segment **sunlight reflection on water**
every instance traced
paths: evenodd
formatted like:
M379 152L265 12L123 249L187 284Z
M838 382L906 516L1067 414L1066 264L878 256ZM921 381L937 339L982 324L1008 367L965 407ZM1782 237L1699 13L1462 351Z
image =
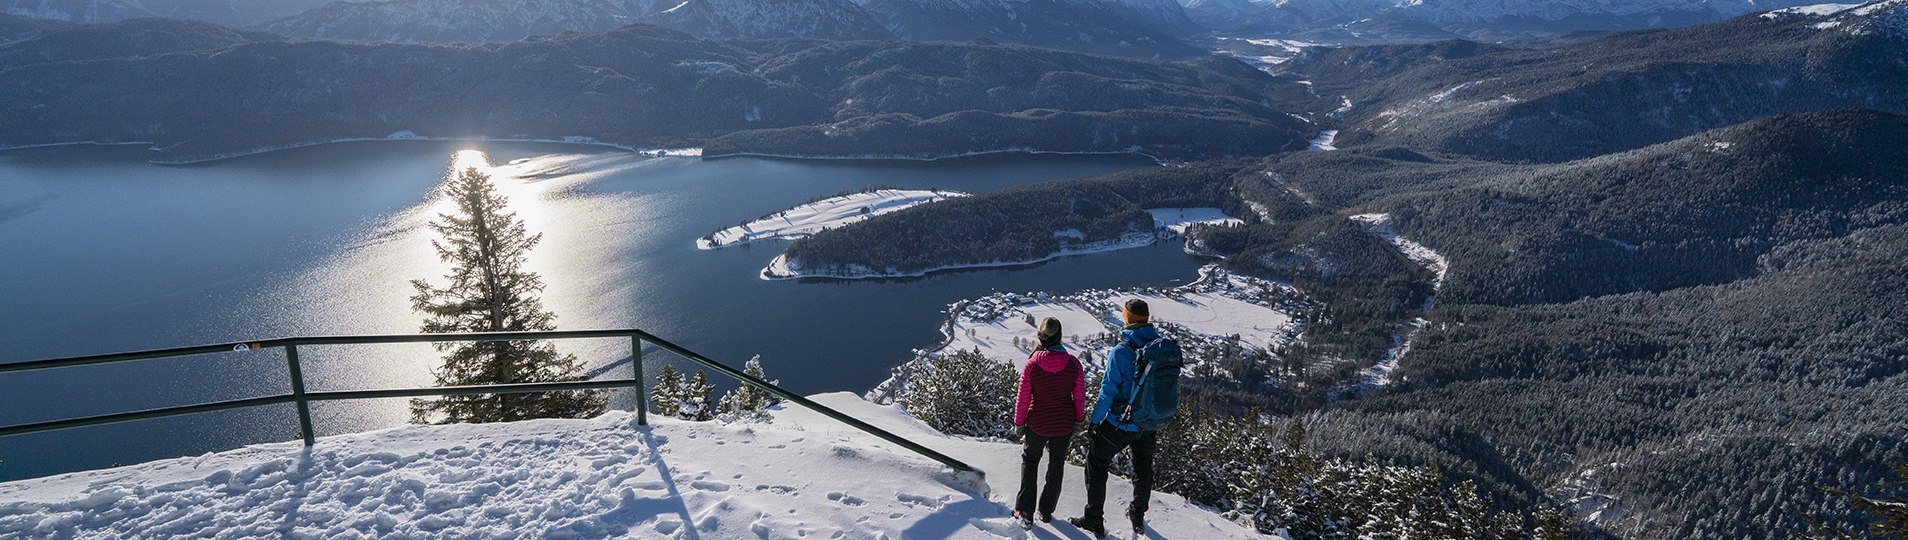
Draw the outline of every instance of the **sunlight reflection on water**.
M464 149L450 155L443 179L471 167L490 175L494 186L531 234L543 234L541 242L531 250L525 268L540 275L548 287L541 296L544 308L557 314L560 329L583 329L627 326L627 321L608 313L617 303L596 301L608 295L628 295L612 260L642 235L645 197L633 194L589 194L572 189L606 176L641 167L657 159L621 154L550 154L495 165L481 150ZM411 306L412 278L442 285L451 265L438 259L431 242L438 236L428 225L440 215L456 210L453 203L441 194L442 181L425 200L381 220L333 256L299 276L292 288L302 296L288 305L301 307L278 315L294 318L287 327L322 328L331 333L413 333L423 320ZM426 344L324 347L305 354L314 390L432 386L439 355ZM342 414L327 414L328 430L349 431L408 420L408 407L399 400L333 403ZM557 341L558 350L578 355L590 369L628 358L627 341L611 339Z

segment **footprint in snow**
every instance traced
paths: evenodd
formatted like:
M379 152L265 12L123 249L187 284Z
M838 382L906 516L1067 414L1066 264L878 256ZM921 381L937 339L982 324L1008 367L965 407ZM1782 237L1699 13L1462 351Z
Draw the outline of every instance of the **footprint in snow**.
M924 496L904 493L897 493L897 500L905 505L924 507L932 509L937 509L944 505L944 500L932 498Z
M844 493L839 491L836 491L827 493L827 498L832 501L836 501L849 506L861 506L867 504L864 500Z
M780 495L794 495L799 493L796 487L785 485L771 485L763 484L755 487L756 491L772 493Z
M690 482L690 486L695 489L704 491L721 492L727 491L731 488L731 484L715 481L697 480Z

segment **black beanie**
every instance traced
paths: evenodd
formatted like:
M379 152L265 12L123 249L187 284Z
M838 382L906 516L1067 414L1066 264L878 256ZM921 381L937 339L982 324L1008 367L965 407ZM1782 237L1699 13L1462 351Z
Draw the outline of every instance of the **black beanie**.
M1037 328L1036 336L1039 341L1040 347L1045 348L1060 345L1062 337L1062 325L1058 319L1052 317L1048 317L1041 320Z

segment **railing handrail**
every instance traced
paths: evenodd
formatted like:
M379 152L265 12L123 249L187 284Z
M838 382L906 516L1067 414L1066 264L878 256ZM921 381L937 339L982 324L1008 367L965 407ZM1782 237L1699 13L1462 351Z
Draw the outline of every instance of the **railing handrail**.
M636 411L639 425L647 425L648 392L643 373L641 353L644 341L696 363L898 445L960 471L982 473L973 466L797 394L641 330L622 329L444 333L342 335L288 337L6 363L0 363L0 374L14 372L273 348L285 348L292 389L291 393L14 425L0 427L0 437L130 421L287 403L297 405L303 439L308 446L315 442L309 410L312 401L483 394L502 394L632 387L638 390ZM297 349L302 345L339 345L474 341L514 341L630 337L634 378L627 379L388 389L325 391L306 391Z

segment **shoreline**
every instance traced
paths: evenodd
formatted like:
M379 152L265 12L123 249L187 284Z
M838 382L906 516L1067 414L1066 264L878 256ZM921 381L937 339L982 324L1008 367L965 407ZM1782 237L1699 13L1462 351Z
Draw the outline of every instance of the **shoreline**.
M920 278L933 273L949 271L994 268L1009 268L1034 265L1069 256L1095 254L1150 246L1163 239L1168 239L1181 235L1169 235L1165 236L1149 233L1130 233L1123 241L1110 242L1087 249L1059 251L1038 259L1015 261L999 261L945 265L909 273L835 274L805 274L798 270L787 270L787 254L783 253L774 258L759 274L760 279L768 281L783 281L805 279L861 280L886 279L907 279ZM1138 234L1146 234L1146 241L1142 243L1137 240ZM781 273L778 268L792 273Z
M1031 148L1016 148L921 156L895 155L803 155L762 152L740 152L705 155L701 147L659 148L641 147L601 141L590 137L573 136L560 139L526 138L387 136L383 137L352 137L281 144L225 152L170 158L156 158L145 161L158 165L196 165L281 151L341 143L389 141L468 142L494 142L564 144L607 148L656 157L696 157L705 159L752 158L806 161L892 161L929 162L976 157L1008 155L1128 156L1144 158L1160 166L1168 165L1171 161L1137 149L1121 151L1060 151ZM154 141L72 141L11 146L0 146L0 152L70 146L118 146L145 145L159 151Z
M1132 156L1145 158L1159 165L1167 164L1168 160L1136 149L1121 151L1062 151L1046 150L1023 148L1003 149L923 156L889 155L864 154L860 155L824 155L810 156L761 152L739 152L703 155L703 159L752 158L781 159L811 161L898 161L929 162L965 158L1012 154L1029 155L1120 156Z
M639 148L627 145L603 142L587 137L566 137L562 139L468 137L394 136L378 137L346 138L283 144L215 154L165 159L152 159L147 162L159 165L194 165L263 154L273 152L341 143L391 141L451 142L492 142L562 144L616 149L638 154L656 157L700 157L701 148Z

